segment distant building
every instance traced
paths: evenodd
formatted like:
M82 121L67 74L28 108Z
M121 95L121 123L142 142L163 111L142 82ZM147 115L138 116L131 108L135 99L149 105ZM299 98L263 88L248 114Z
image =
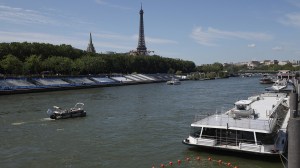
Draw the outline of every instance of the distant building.
M294 60L290 62L294 65L300 65L300 61L298 60Z
M86 51L89 53L96 53L96 51L94 47L92 41L92 37L90 32L90 38L88 46Z
M271 65L278 64L278 60L265 60L261 62L261 64L266 65Z
M261 64L266 65L271 65L272 63L272 61L270 60L265 60L261 62Z
M277 78L280 79L287 78L285 79L290 79L294 77L296 75L294 74L289 70L280 70L277 75Z
M105 54L110 54L110 55L114 54L118 54L116 52L112 51L106 51Z
M243 66L249 64L246 62L237 62L239 63L235 63L234 65L239 66Z
M258 61L250 61L250 63L249 61L247 65L248 69L253 69L259 66L260 64L260 62Z
M278 65L285 65L291 62L289 61L280 61L279 60Z

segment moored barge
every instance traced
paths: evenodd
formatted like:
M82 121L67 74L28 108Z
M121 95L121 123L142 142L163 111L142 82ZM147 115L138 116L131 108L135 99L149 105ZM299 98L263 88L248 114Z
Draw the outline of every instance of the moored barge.
M286 132L287 122L289 118L289 110L288 106L289 96L285 93L264 93L250 97L246 100L240 100L236 102L233 108L224 113L207 116L198 116L191 125L190 135L185 139L182 142L187 145L196 146L206 148L211 148L219 150L223 150L264 155L272 155L284 152L286 145Z

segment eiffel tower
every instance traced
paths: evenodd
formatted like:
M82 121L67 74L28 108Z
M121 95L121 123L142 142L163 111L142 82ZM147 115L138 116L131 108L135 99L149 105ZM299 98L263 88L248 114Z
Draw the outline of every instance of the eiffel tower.
M141 5L141 9L139 13L140 15L140 19L139 32L139 36L137 50L137 55L147 55L147 49L145 43L144 29L143 14L144 13L142 7L142 3Z

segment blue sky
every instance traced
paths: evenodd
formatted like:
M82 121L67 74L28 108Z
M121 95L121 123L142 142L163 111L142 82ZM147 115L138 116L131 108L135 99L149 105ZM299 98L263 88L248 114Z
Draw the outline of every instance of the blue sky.
M86 50L89 39L89 33L92 33L94 46L98 53L107 51L126 52L136 49L139 27L139 12L142 1L143 6L146 46L148 50L153 51L158 55L166 57L176 58L193 61L198 65L217 62L226 63L268 59L287 60L300 60L300 0L194 0L77 0L0 0L0 42L41 42L55 44L69 44L77 48Z

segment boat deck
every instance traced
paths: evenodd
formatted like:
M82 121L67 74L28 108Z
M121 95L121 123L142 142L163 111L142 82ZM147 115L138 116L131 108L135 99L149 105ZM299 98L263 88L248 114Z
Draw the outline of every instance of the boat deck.
M256 116L251 115L250 117L246 118L233 118L226 114L217 114L206 117L195 122L190 125L196 127L208 127L213 128L230 129L241 130L245 131L249 130L257 132L268 133L272 132L274 121L270 116L276 109L281 102L285 100L285 94L269 93L265 93L255 97L250 98L255 98L260 97L251 103L251 108L254 109Z

